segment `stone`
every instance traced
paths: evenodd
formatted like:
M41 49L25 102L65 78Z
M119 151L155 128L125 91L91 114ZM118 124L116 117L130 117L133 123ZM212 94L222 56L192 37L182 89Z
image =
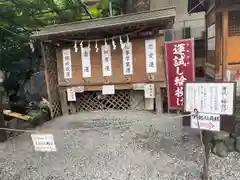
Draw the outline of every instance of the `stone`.
M214 132L213 135L213 140L216 141L223 141L228 138L229 138L229 133L228 133L224 131L219 131L221 132Z
M212 150L212 153L220 157L227 157L229 152L229 151L226 145L222 142L219 142L215 144Z
M227 147L230 153L231 152L235 151L235 145L236 141L235 138L231 137L229 138L224 140L224 143Z

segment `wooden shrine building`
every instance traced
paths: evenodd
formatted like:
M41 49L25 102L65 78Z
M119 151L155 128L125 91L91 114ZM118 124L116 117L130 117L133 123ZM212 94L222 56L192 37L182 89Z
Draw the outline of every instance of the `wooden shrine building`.
M235 79L236 70L240 70L240 48L239 44L240 40L240 0L205 0L201 6L195 7L200 2L197 0L189 0L189 5L188 10L193 9L192 13L198 12L205 11L206 23L206 56L205 71L206 75L212 79L217 80L226 80L227 74L231 74L231 80Z
M173 24L176 13L175 8L171 7L168 8L155 10L98 19L48 26L42 29L31 37L34 39L41 40L42 52L45 68L45 75L49 101L51 105L52 118L63 114L72 113L83 111L114 109L120 110L124 109L153 110L161 111L161 93L160 88L166 86L165 75L164 54L164 39L162 30L167 29L171 29Z

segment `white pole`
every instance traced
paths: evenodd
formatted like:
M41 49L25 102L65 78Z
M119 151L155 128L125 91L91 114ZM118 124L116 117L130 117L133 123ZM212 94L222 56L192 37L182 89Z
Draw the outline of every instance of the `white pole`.
M113 15L112 8L112 0L109 0L109 7L110 17L114 16Z

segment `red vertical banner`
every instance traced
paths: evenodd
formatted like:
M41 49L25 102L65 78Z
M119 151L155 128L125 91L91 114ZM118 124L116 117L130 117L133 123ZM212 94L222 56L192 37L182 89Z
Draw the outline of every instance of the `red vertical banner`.
M165 54L166 76L167 80L168 98L168 108L171 109L179 109L183 108L184 98L184 83L187 82L191 82L195 81L195 67L194 46L194 39L187 39L183 40L167 42L165 44Z

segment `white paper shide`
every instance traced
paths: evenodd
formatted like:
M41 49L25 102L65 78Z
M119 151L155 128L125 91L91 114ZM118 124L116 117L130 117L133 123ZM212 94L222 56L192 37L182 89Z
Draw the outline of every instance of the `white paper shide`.
M233 115L234 113L233 101L234 99L234 83L186 83L185 88L185 102L184 100L185 111L189 112L193 112L195 108L196 109L201 113L221 114L222 115Z
M114 85L103 85L102 88L102 94L105 95L110 95L115 94L115 89Z
M107 45L103 45L102 47L101 45L102 62L102 66L103 76L112 76L112 65L111 50L111 46L109 45L105 46Z
M153 40L145 40L145 44L146 58L146 72L149 73L155 73L157 72L156 63L157 62L156 59L156 39L151 39Z
M216 131L220 131L220 115L218 114L212 114L202 113L198 113L198 118L196 115L192 115L191 118L191 128L197 129L199 128L203 130Z
M154 84L145 84L144 86L144 90L145 98L147 98L151 99L155 98L155 93Z
M86 48L82 48L81 54L82 64L82 74L83 78L86 78L91 77L91 68L90 55L91 49L88 47L84 47Z
M56 146L54 140L54 138L52 134L31 134L31 136L35 150L35 151L46 152L55 152L57 151Z
M124 43L123 46L122 54L123 60L123 74L126 75L132 75L133 73L133 62L132 47L132 43L130 42L126 43Z
M71 50L69 49L63 49L62 51L63 65L64 79L71 79L72 77L72 71L71 56Z
M67 99L69 102L74 101L76 101L76 95L75 88L68 88L67 91Z

